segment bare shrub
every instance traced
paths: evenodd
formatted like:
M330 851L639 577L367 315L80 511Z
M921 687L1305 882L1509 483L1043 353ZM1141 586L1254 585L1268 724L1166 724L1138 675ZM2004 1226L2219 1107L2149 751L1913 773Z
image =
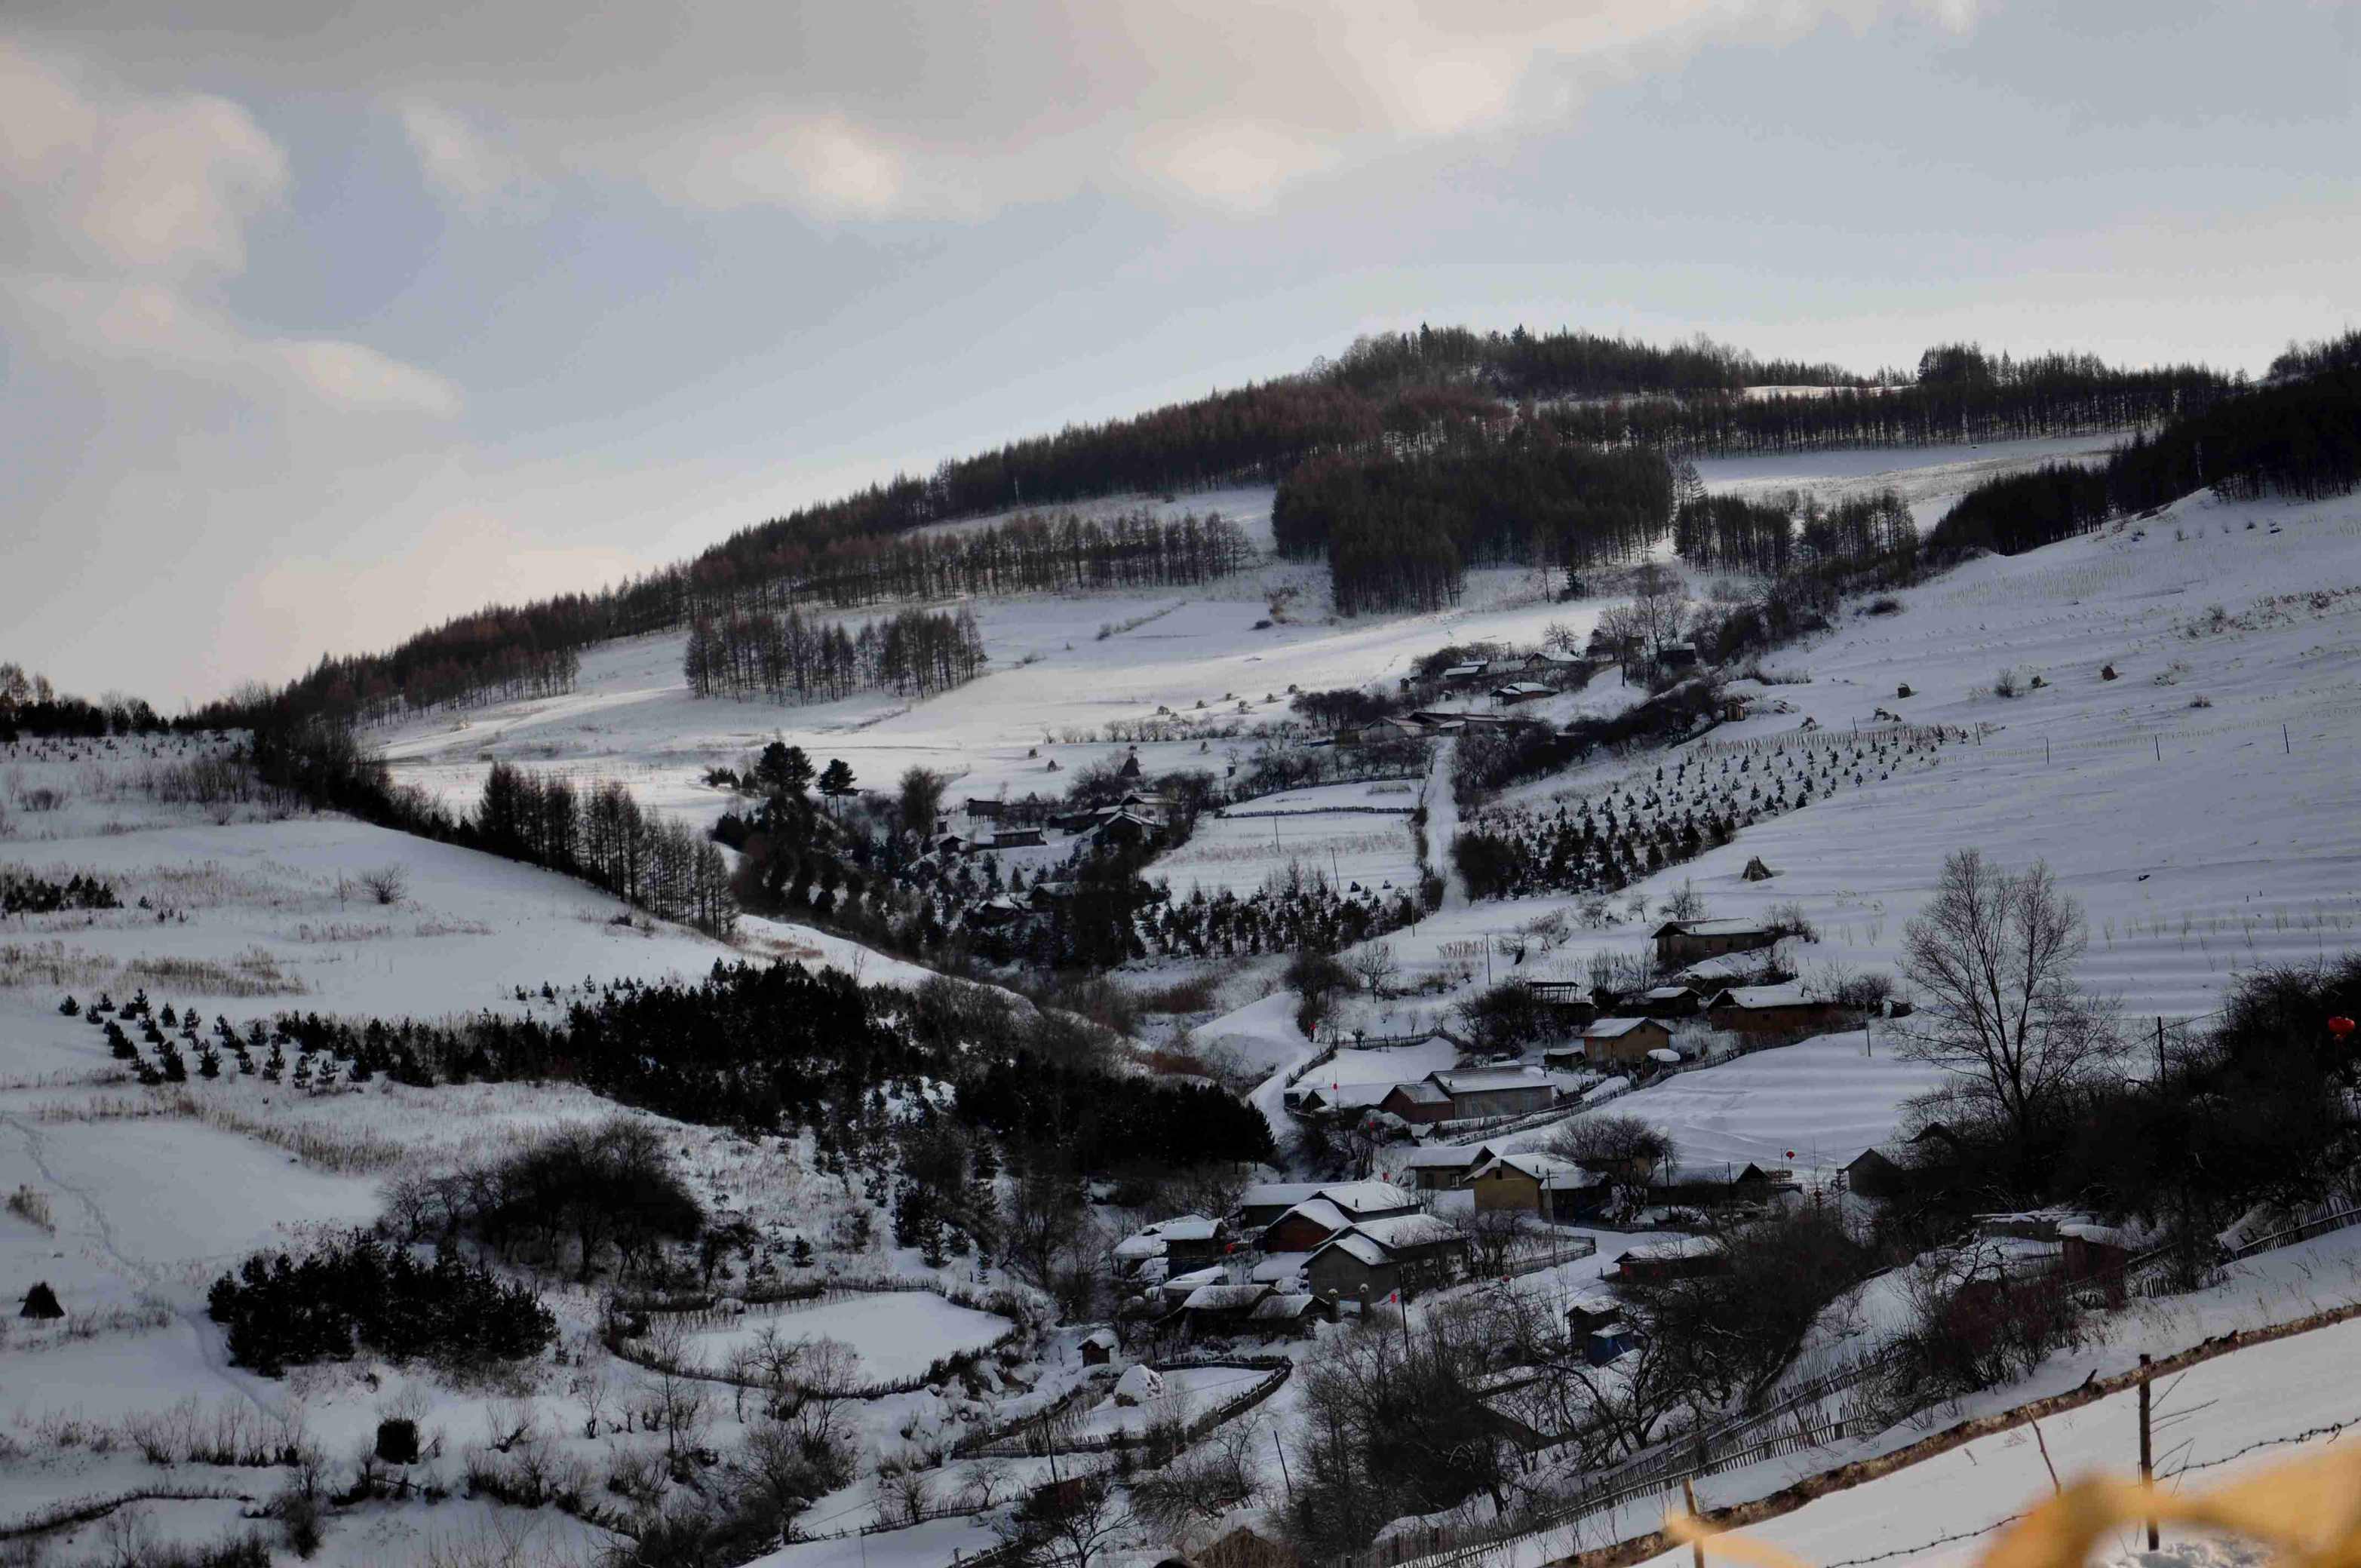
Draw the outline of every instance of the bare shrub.
M2014 668L2004 667L1996 674L1991 688L1994 696L2003 698L2015 698L2021 689L2017 674Z
M409 876L406 868L398 863L390 863L361 873L360 883L377 904L389 906L399 904L406 895Z
M56 1228L52 1208L45 1193L28 1185L20 1185L6 1200L6 1209L43 1232L53 1233Z

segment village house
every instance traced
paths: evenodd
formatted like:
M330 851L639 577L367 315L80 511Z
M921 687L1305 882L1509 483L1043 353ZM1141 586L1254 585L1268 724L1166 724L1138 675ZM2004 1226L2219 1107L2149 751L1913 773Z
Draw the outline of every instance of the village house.
M1632 1281L1661 1281L1725 1272L1730 1263L1721 1243L1711 1236L1689 1236L1648 1244L1629 1250L1618 1256L1615 1278Z
M1547 1012L1553 1022L1562 1028L1577 1029L1590 1023L1597 1015L1597 1004L1581 982L1567 981L1526 981L1526 988L1535 1003Z
M1555 1086L1537 1070L1522 1069L1437 1069L1425 1079L1451 1099L1451 1120L1465 1120L1517 1117L1548 1110L1555 1100Z
M1577 1298L1566 1306L1565 1316L1569 1337L1587 1336L1590 1332L1620 1321L1622 1314L1622 1305L1614 1296L1604 1294L1592 1294Z
M1110 1364L1119 1348L1119 1343L1113 1330L1103 1327L1093 1332L1082 1342L1080 1348L1081 1359L1085 1365L1104 1365Z
M1510 1210L1530 1212L1554 1223L1579 1223L1596 1218L1604 1212L1610 1190L1607 1179L1580 1166L1543 1153L1522 1151L1499 1155L1470 1174L1463 1185L1471 1192L1477 1211Z
M1319 1195L1327 1182L1262 1182L1246 1187L1239 1196L1234 1220L1239 1231L1260 1232L1297 1204Z
M1303 1269L1312 1292L1326 1300L1382 1301L1398 1289L1444 1285L1464 1274L1469 1244L1451 1224L1430 1214L1412 1214L1367 1222L1339 1234L1312 1254Z
M1433 1145L1412 1150L1400 1164L1400 1177L1421 1190L1448 1190L1459 1186L1466 1176L1493 1156L1493 1151L1482 1144L1473 1145Z
M1728 988L1715 996L1707 1007L1708 1023L1716 1030L1758 1036L1786 1036L1824 1032L1844 1026L1848 1016L1837 1003L1812 996L1798 981L1781 985Z
M1415 1126L1429 1125L1455 1118L1455 1113L1452 1099L1432 1081L1421 1081L1394 1084L1378 1103L1377 1109Z
M1652 1050L1670 1048L1672 1036L1668 1026L1660 1021L1642 1016L1621 1016L1598 1019L1584 1028L1579 1042L1586 1059L1594 1065L1634 1066L1646 1062Z
M1661 970L1674 970L1701 959L1772 947L1779 939L1777 931L1761 923L1741 919L1666 921L1653 932L1657 965Z
M1674 978L1703 1002L1730 987L1773 983L1787 977L1773 965L1770 950L1763 949L1699 960L1680 970Z
M1136 848L1154 840L1161 832L1161 824L1134 808L1125 807L1118 809L1100 821L1092 835L1095 846L1125 849Z
M1312 1084L1288 1091L1282 1097L1283 1105L1300 1116L1356 1117L1362 1113L1379 1108L1401 1085L1385 1082ZM1430 1116L1424 1120L1442 1120L1441 1116Z
M1583 1341L1586 1363L1594 1367L1607 1366L1638 1346L1638 1337L1635 1330L1620 1320L1589 1331Z
M1446 667L1441 673L1441 678L1448 685L1468 685L1484 678L1490 669L1489 661L1475 661Z
M1045 843L1043 831L1038 828L999 828L993 835L988 847L995 850L1017 848L1040 847Z
M1354 1230L1378 1243L1399 1266L1404 1284L1413 1286L1439 1285L1449 1281L1464 1272L1470 1244L1451 1223L1433 1214L1422 1212L1361 1221Z
M1496 687L1490 693L1495 706L1507 707L1554 695L1554 688L1539 682L1521 681Z
M1326 1300L1384 1301L1401 1287L1400 1266L1378 1242L1357 1232L1347 1231L1321 1246L1307 1259L1304 1274L1312 1293Z
M1634 999L1635 1009L1649 1018L1659 1019L1694 1016L1701 1008L1701 998L1685 985L1672 984L1650 988Z
M1372 1180L1321 1186L1312 1196L1293 1205L1263 1229L1260 1245L1264 1253L1311 1252L1333 1235L1356 1223L1418 1213L1421 1203L1415 1194L1386 1182Z

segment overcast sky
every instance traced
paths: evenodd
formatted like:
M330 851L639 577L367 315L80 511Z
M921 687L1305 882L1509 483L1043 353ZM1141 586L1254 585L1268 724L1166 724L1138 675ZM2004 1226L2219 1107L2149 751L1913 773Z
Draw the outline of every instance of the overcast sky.
M1715 338L1872 369L1943 338L2259 368L2283 343L2361 320L2361 8L2350 4L1952 0L1257 0L1257 4L881 0L724 6L12 0L0 12L0 651L83 693L118 686L174 702L371 647L483 602L591 586L675 558L760 517L1010 437L1299 368L1366 332L1435 322Z

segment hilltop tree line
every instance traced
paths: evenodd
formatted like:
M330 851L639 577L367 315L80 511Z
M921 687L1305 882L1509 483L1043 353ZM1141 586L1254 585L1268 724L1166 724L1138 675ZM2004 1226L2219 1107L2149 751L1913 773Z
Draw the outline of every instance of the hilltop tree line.
M2209 486L2224 496L2246 500L2268 495L2312 499L2346 493L2361 484L2361 332L2283 356L2281 363L2318 369L2225 400L2133 439L2099 467L2058 464L1986 482L1963 495L1934 530L1933 543L1945 551L1981 548L2012 554L2099 528L2114 518L2158 507Z
M1762 361L1709 343L1660 347L1584 333L1490 334L1427 330L1368 341L1307 373L1016 443L755 524L686 561L606 588L459 616L381 654L326 659L279 695L293 712L382 722L423 707L565 690L576 677L576 652L595 641L685 627L699 610L756 603L777 584L845 603L870 602L897 578L1004 570L997 562L945 568L878 548L931 522L1113 495L1279 479L1309 457L1370 454L1457 425L1514 418L1565 442L1696 453L1783 451L1839 445L1900 445L2120 430L2156 422L2216 400L2235 383L2199 366L2127 371L2077 354L2015 359L1954 344L1928 351L1915 378L1881 370L1875 386L1828 366ZM1394 542L1434 558L1386 595L1433 598L1453 574L1431 527L1411 527ZM1345 544L1356 571L1377 571L1392 529L1376 545ZM1750 384L1827 387L1825 395L1748 398Z
M1536 415L1565 436L1605 444L1639 444L1685 455L1716 455L1846 447L1915 446L2096 433L2150 425L2207 406L2235 390L2239 383L2201 366L2132 370L2105 365L2093 356L2065 354L2020 359L1991 358L1971 345L1946 345L1922 357L1923 378L1900 386L1831 389L1828 392L1756 397L1721 391L1547 407Z
M1747 351L1698 337L1660 347L1624 337L1570 330L1536 334L1521 326L1506 334L1422 325L1417 331L1364 336L1316 376L1366 392L1466 380L1510 398L1559 398L1654 392L1738 391L1751 385L1855 386L1863 378L1835 365L1759 359ZM1878 379L1899 379L1900 372L1886 371Z
M1327 554L1339 613L1404 609L1428 610L1456 600L1466 566L1488 564L1545 564L1575 569L1632 555L1660 536L1675 500L1671 470L1661 454L1642 449L1604 450L1554 438L1536 426L1521 423L1497 433L1475 425L1460 425L1433 442L1372 454L1335 455L1312 459L1290 472L1279 487L1273 508L1273 536L1281 554L1299 560Z
M906 609L881 621L864 622L856 634L837 622L808 621L793 607L781 610L745 610L693 622L684 654L684 676L696 696L763 696L797 703L833 700L870 687L890 687L898 693L926 696L972 680L987 661L982 632L971 610L950 613Z

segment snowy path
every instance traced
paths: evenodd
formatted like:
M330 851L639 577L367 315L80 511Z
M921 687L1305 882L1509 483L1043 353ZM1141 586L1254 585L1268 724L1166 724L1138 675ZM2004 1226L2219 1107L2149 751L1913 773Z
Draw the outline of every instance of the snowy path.
M1467 892L1452 858L1451 843L1460 830L1459 810L1452 786L1452 773L1457 740L1447 736L1436 744L1423 803L1428 812L1425 830L1428 851L1428 870L1442 874L1444 885L1443 909L1465 908L1468 902Z

